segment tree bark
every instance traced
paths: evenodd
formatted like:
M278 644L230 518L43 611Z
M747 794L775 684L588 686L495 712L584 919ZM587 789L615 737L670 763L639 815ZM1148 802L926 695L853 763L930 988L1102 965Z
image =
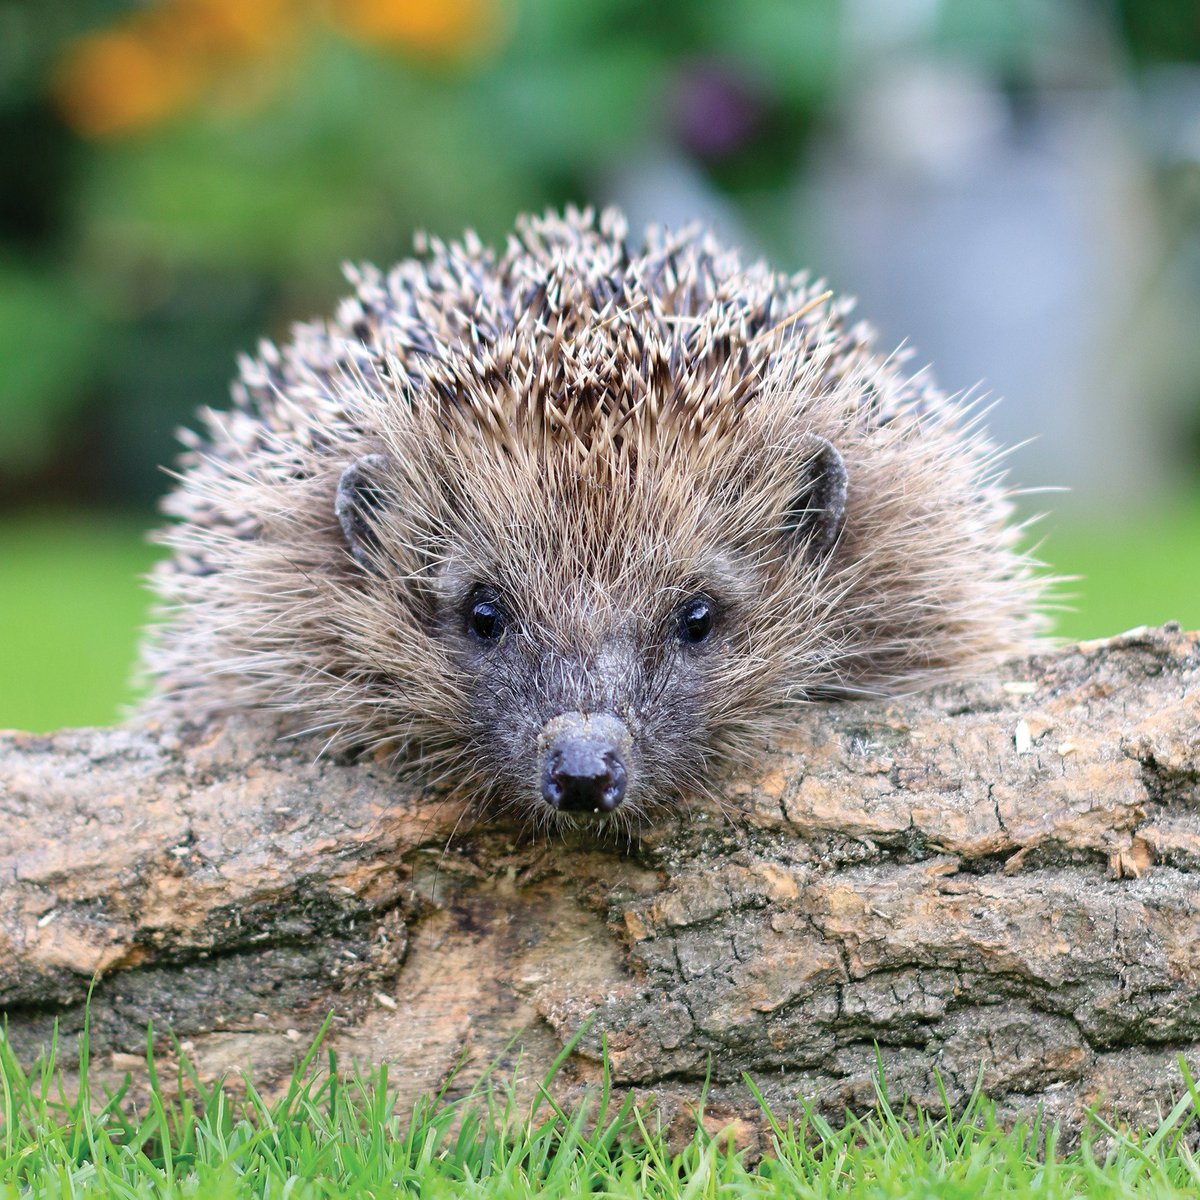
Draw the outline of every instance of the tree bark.
M585 832L540 839L398 779L381 763L337 764L246 720L199 728L138 723L118 728L0 736L0 1003L17 1053L31 1059L53 1029L79 1030L90 984L93 1058L115 1079L136 1064L148 1018L182 1038L203 1076L251 1065L263 1088L282 1079L330 1010L341 1062L389 1060L403 1099L442 1085L466 1051L459 1087L487 1064L536 1079L586 1020L592 1022L557 1080L566 1095L598 1079L603 1035L615 1082L683 1117L710 1077L706 1116L753 1142L761 1125L743 1071L782 1114L804 1096L830 1115L871 1105L878 1054L891 1094L938 1106L940 1080L952 1103L962 1103L979 1079L1006 1116L1044 1111L1076 1129L1087 1106L1147 1123L1182 1089L1177 1058L1200 1062L1200 637L1169 626L1012 662L991 677L896 702L815 706L799 714L794 739L767 754L759 777L729 782L720 808L697 804L645 831L632 846Z

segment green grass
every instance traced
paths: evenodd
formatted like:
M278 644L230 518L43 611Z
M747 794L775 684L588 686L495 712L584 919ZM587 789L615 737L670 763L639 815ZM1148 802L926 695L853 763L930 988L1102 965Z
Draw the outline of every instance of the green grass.
M1059 573L1079 577L1062 588L1071 607L1060 615L1055 633L1070 640L1107 636L1140 625L1156 625L1175 619L1188 629L1200 629L1200 496L1151 515L1145 512L1117 522L1100 523L1080 515L1051 517L1038 526L1047 539L1039 554Z
M130 681L140 628L147 619L148 597L139 580L153 562L155 550L144 541L148 520L70 514L8 520L0 529L0 726L44 731L64 726L109 723L134 698ZM1057 633L1069 639L1105 636L1134 626L1176 619L1189 628L1200 628L1200 499L1148 516L1103 526L1077 518L1051 518L1044 523L1043 557L1060 573L1082 577L1065 588L1073 608L1060 614Z
M147 618L148 596L140 581L158 552L144 540L149 521L70 514L9 520L0 529L0 727L45 731L65 726L111 723L133 696L131 680L140 630Z
M149 1099L136 1106L126 1086L102 1097L93 1093L86 1033L79 1049L83 1086L72 1099L61 1085L54 1047L27 1071L0 1040L0 1198L36 1197L288 1197L572 1197L584 1194L611 1197L938 1197L989 1200L994 1197L1194 1197L1200 1189L1200 1166L1186 1145L1195 1138L1200 1098L1185 1070L1186 1095L1151 1133L1136 1135L1093 1124L1076 1150L1063 1154L1053 1128L1000 1128L987 1101L977 1094L958 1118L898 1114L879 1087L875 1112L834 1128L810 1111L800 1121L781 1123L762 1106L771 1133L765 1157L752 1166L725 1141L696 1130L687 1146L673 1153L648 1117L602 1086L587 1104L569 1112L557 1107L543 1087L540 1100L522 1107L509 1090L476 1091L459 1102L431 1096L408 1118L398 1117L386 1067L338 1078L332 1055L317 1072L320 1038L304 1057L282 1097L268 1102L246 1076L230 1087L201 1083L184 1054L169 1078L151 1063ZM747 1081L747 1101L758 1095Z

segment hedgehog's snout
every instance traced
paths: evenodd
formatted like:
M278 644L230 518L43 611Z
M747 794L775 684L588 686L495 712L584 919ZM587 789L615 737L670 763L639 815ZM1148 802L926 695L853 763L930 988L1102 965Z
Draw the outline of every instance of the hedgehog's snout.
M544 726L538 741L542 766L541 785L543 799L551 808L562 812L607 814L620 805L626 794L631 739L625 723L614 715L571 712L556 716Z

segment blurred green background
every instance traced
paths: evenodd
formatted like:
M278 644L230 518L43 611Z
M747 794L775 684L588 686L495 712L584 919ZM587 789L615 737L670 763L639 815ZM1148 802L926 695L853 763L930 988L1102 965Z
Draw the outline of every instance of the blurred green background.
M343 260L389 261L408 253L414 229L502 238L519 211L572 202L621 203L633 222L707 220L725 237L789 270L807 266L855 295L889 347L909 338L949 391L982 385L1005 398L992 419L1000 440L1021 443L1010 468L1041 521L1042 558L1075 581L1058 633L1090 637L1173 618L1200 627L1200 6L1192 0L659 0L19 0L0 3L0 725L36 729L111 721L131 698L136 643L149 607L140 579L155 557L145 539L175 446L174 432L200 404L223 405L237 353L336 302Z

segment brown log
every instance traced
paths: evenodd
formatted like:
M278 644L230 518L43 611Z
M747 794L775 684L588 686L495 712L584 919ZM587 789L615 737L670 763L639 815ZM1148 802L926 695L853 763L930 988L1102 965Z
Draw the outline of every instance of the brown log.
M277 1083L331 1010L331 1040L343 1062L388 1060L404 1097L439 1086L466 1050L463 1083L490 1061L535 1078L589 1017L593 1021L558 1081L566 1092L596 1079L604 1034L616 1082L681 1113L711 1076L708 1115L754 1139L759 1114L741 1075L747 1071L782 1113L803 1095L831 1114L871 1104L877 1052L892 1093L937 1106L939 1075L953 1103L963 1102L979 1076L1005 1115L1031 1114L1038 1105L1072 1129L1088 1105L1146 1123L1179 1092L1178 1055L1200 1066L1200 637L1167 626L1010 663L993 677L897 702L814 706L799 715L794 739L767 755L759 777L729 783L721 809L697 804L622 844L585 832L539 839L397 779L383 764L337 764L246 720L202 729L151 725L0 736L0 1003L17 1053L31 1058L53 1028L79 1030L90 983L93 1055L118 1077L144 1044L146 1020L172 1029L207 1076L252 1064L260 1085Z

